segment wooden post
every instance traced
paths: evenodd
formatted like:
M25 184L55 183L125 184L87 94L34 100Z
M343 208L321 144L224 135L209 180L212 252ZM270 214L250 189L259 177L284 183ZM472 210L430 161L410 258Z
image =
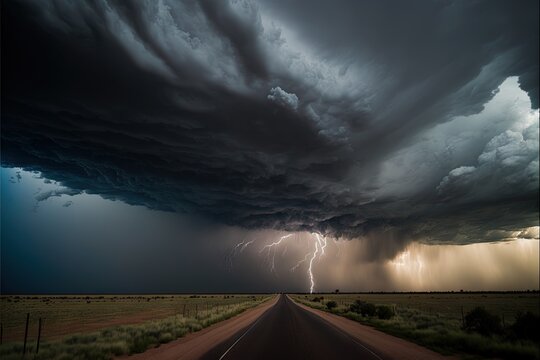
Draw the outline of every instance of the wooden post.
M4 324L0 323L0 345L2 345L3 333L3 325Z
M36 354L38 353L40 344L41 333L42 325L42 321L41 316L38 321L38 333L36 349Z
M461 311L462 323L462 327L465 328L465 324L464 315L463 306L461 306Z
M26 352L27 339L28 335L29 319L29 313L27 313L25 329L24 343L23 346L23 358Z
M195 318L198 318L198 304L196 304L195 307Z
M183 304L183 311L182 316L185 317L186 311L186 304Z

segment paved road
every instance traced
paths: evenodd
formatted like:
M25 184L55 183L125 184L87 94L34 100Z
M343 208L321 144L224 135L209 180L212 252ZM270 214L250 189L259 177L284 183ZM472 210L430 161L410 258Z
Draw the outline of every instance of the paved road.
M282 294L275 306L266 311L256 322L247 329L234 334L226 341L212 348L202 359L209 360L215 360L246 359L261 360L265 359L280 360L292 359L296 360L305 359L315 360L320 359L328 360L333 359L347 360L352 359L381 360L382 358L369 350L350 336L335 327L318 316L307 311L294 304L288 297Z

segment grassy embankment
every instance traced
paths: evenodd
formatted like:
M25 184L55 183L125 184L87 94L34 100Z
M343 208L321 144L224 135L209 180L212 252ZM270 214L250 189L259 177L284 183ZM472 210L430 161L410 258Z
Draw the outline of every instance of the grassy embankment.
M540 359L540 349L538 341L516 337L513 330L516 314L530 312L538 316L540 309L540 297L537 293L453 293L423 294L341 294L295 295L291 297L299 302L314 308L337 314L370 326L382 331L411 341L446 355L452 354L467 358L536 359ZM468 313L477 306L483 307L501 320L501 331L488 336L464 329L464 322ZM389 319L379 319L377 315L365 316L351 309L356 300L371 304L389 307L395 315ZM334 300L336 307L329 310L326 304Z
M160 296L37 296L1 297L1 318L4 338L0 350L0 359L20 359L22 353L26 312L30 313L33 320L29 329L29 337L26 350L27 358L42 359L109 359L116 356L143 352L148 349L173 340L234 316L271 298L271 296L255 296L242 295ZM37 320L40 316L43 320L43 330L38 354L36 356ZM78 329L76 334L63 336L65 329ZM135 323L124 326L124 321ZM143 320L150 317L155 320ZM118 325L110 326L111 322Z

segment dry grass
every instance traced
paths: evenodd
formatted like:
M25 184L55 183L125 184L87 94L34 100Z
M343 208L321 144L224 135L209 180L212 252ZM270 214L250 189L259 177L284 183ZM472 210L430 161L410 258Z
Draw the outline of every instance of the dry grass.
M459 355L468 358L536 359L540 359L540 346L533 341L512 338L508 335L517 313L530 311L535 314L540 313L540 297L537 293L487 293L419 294L337 294L299 295L291 296L296 300L314 308L331 312L374 327L390 334L401 337L445 354ZM507 331L503 334L490 337L468 332L462 329L462 306L464 314L478 306L483 306L490 312L505 319L504 326ZM387 305L393 308L396 314L392 319L382 320L375 317L363 317L359 314L349 311L349 307L356 299L379 305ZM339 305L331 311L324 305L329 301L334 301ZM319 302L310 301L317 297L323 296L323 300Z
M2 322L6 324L8 330L24 326L25 312L31 310L45 318L44 330L48 323L51 329L61 333L62 324L77 322L89 324L107 324L107 316L115 317L120 325L123 318L131 319L138 314L156 313L161 315L153 320L129 325L101 326L99 330L89 327L89 331L83 331L78 334L60 338L49 333L42 341L37 359L109 359L114 356L142 352L149 348L168 342L238 314L267 300L271 296L233 295L183 296L158 296L94 296L89 299L77 297L44 297L19 297L18 301L2 299ZM23 347L22 341L11 341L0 346L0 359L20 359ZM34 353L36 348L36 329L33 325L26 353ZM168 312L175 314L163 317ZM43 301L46 298L50 301Z

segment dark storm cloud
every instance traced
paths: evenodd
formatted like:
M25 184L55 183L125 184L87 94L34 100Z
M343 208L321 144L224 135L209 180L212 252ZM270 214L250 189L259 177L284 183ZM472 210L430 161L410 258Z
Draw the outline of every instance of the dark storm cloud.
M2 165L37 170L76 192L83 191L156 209L202 215L220 222L250 227L316 231L350 237L400 232L404 243L419 236L427 241L462 243L493 240L498 231L509 231L537 225L538 198L538 123L517 125L525 115L515 111L491 126L489 114L477 119L488 131L466 128L475 118L459 122L456 117L482 115L486 102L495 101L497 90L508 77L514 76L530 98L533 108L538 108L538 2L479 2L274 2L224 1L182 2L23 2L6 2L2 14ZM441 125L455 132L456 150L448 152L447 135ZM441 144L421 147L426 136ZM441 155L433 166L427 166L433 153ZM407 171L401 172L400 165L408 162Z

